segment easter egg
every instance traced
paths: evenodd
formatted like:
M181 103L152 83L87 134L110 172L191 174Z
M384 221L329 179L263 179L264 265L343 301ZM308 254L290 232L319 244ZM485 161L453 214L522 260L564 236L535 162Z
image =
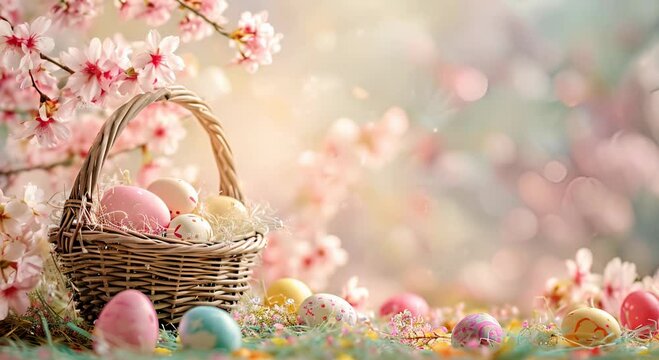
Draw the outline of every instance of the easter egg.
M337 323L345 323L351 325L356 324L357 316L355 310L346 300L334 295L321 293L312 295L305 299L299 309L298 314L305 324L309 326L317 326L324 323L334 324Z
M489 314L483 313L467 315L455 325L451 334L451 346L458 348L475 348L481 346L495 346L500 344L503 339L503 330L497 320Z
M616 319L608 313L600 309L584 307L585 308L579 308L568 313L563 320L561 326L562 335L568 340L571 345L596 346L612 342L618 338L621 334L621 329Z
M154 351L158 339L159 327L156 312L152 303L146 295L136 290L129 289L122 291L113 297L103 308L95 323L94 332L94 347L96 351L102 353L107 350L120 349L128 349L134 351L149 353Z
M659 298L651 292L642 290L630 293L624 300L621 306L620 315L620 321L623 326L631 330L636 330L640 328L645 328L640 331L640 335L645 338L649 338L653 336L657 333L657 325L659 322Z
M147 190L133 186L118 185L106 190L103 195L100 202L102 209L103 219L118 227L126 227L133 230L146 233L159 234L165 230L170 221L169 211L165 203L158 196Z
M234 319L225 310L210 306L197 306L186 312L183 317L179 326L179 334L182 345L187 348L199 350L223 350L227 352L231 352L237 349L241 346L241 329Z
M478 313L469 315L459 321L453 329L451 337L451 343L453 347L460 348L475 348L481 346L494 346L502 343L503 333L503 329L496 319L487 313Z
M167 230L167 236L170 237L188 241L195 243L205 243L209 242L213 235L213 231L210 224L203 218L197 215L191 214L184 214L176 217L171 221Z
M151 183L147 188L147 189L161 198L167 206L172 219L181 214L191 213L196 208L198 201L198 193L191 184L183 180L174 178L161 178Z
M228 196L218 195L209 195L204 201L204 203L207 213L218 218L242 219L247 217L248 212L243 203L238 200Z
M412 315L417 316L422 316L428 313L429 309L428 303L421 297L412 293L402 293L389 298L380 308L380 316L394 315L404 311L405 310L409 310Z
M276 304L279 305L284 305L288 299L292 299L296 309L298 309L301 303L306 299L313 294L309 287L304 283L298 280L291 278L283 278L277 280L270 285L266 292L266 296L265 303L271 306Z

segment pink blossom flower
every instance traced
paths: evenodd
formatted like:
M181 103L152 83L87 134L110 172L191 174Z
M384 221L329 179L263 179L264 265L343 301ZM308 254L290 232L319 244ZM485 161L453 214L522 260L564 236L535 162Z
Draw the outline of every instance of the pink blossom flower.
M39 108L39 112L38 116L26 122L26 128L22 136L27 138L36 137L38 143L42 146L49 147L53 147L70 137L70 131L66 125L62 123L62 118L51 108L45 103Z
M175 71L181 71L184 67L184 63L181 57L174 54L179 45L179 38L174 36L168 36L162 39L157 31L151 30L147 36L146 41L142 50L135 53L132 59L133 68L137 71L137 77L141 87L145 91L149 91L174 83L176 78Z
M119 84L117 82L120 75L124 72L120 65L125 65L125 61L124 54L119 52L112 40L106 38L102 44L99 38L92 39L88 48L82 51L76 48L69 48L68 52L62 54L61 59L64 63L75 71L68 79L66 87L85 101L95 103L102 103L106 96L111 95L116 95Z
M162 25L170 19L172 12L177 7L177 2L173 0L120 0L117 2L120 9L120 16L124 19L137 19L144 20L150 27L157 27Z
M362 309L364 308L369 297L369 292L367 288L358 286L358 277L352 276L348 281L342 290L342 297L356 309Z
M148 137L148 148L155 151L160 152L166 155L170 155L176 152L179 143L185 136L186 132L179 119L173 114L163 114L152 119L148 124L150 133Z
M603 276L602 291L602 301L603 309L608 312L613 314L617 314L624 299L631 291L635 290L635 283L637 276L636 265L629 262L622 262L621 259L616 257L609 262L605 268Z
M272 63L272 55L281 50L280 42L283 37L281 33L276 33L272 25L267 22L268 18L268 13L264 11L255 15L250 12L244 12L241 17L238 23L238 27L231 35L232 39L231 46L236 47L238 51L237 55L236 62L244 66L248 72L253 73L257 71L260 65L268 65Z
M51 7L50 12L56 26L63 27L73 27L85 29L89 27L91 20L97 16L99 12L99 8L101 4L100 0L59 0Z
M211 35L214 31L213 27L201 18L193 14L187 14L179 23L179 30L181 34L181 40L184 42L198 41Z
M23 10L21 6L21 0L2 0L2 6L0 6L0 15L8 20L13 23L18 23L22 19L23 15Z
M18 67L22 56L23 56L22 45L22 40L16 36L10 24L4 20L0 20L0 52L2 55L2 64L10 69L14 69Z
M40 53L49 53L54 47L54 42L52 38L44 36L45 32L50 28L51 20L43 16L37 18L30 24L24 23L15 27L13 32L15 37L20 40L23 56L20 61L19 67L22 69L32 69L38 66L42 61L40 57Z
M406 132L409 125L409 121L404 110L396 107L388 109L380 121L366 124L363 128L361 133L360 142L362 149L361 155L365 164L375 167L380 167L396 153L400 144L400 139Z
M20 235L23 231L23 224L28 220L30 215L28 206L25 202L15 199L5 197L0 189L0 233L5 234L12 237Z
M31 91L33 77L35 83L42 92L52 97L55 97L59 91L57 84L57 78L53 76L51 72L46 67L44 62L37 67L29 72L19 72L16 76L16 81L19 82L21 89L28 89ZM32 76L30 76L30 72Z

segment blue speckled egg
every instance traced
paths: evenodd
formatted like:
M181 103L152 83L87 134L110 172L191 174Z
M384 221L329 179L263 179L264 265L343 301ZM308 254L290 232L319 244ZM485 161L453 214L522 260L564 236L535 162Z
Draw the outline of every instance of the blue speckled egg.
M185 313L181 321L179 328L179 334L182 345L186 348L201 350L212 350L216 349L231 352L241 347L241 331L239 326L229 313L221 309L209 306L198 306Z

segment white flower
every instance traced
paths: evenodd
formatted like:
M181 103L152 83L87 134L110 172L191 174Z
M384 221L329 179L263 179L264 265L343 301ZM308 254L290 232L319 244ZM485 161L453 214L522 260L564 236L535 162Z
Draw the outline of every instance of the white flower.
M22 201L5 197L0 189L0 233L2 233L12 237L19 236L23 231L22 225L29 218L30 214L28 206Z
M176 78L175 71L181 71L184 67L184 63L182 58L174 54L179 45L179 38L174 36L167 36L161 40L159 33L152 29L148 34L142 50L135 53L132 59L132 63L133 67L137 73L137 78L140 85L144 91L150 91L174 83Z
M617 314L624 299L635 287L640 285L635 285L635 281L637 277L636 265L629 262L622 262L621 259L616 257L609 262L605 268L603 276L602 293L602 302L604 310L613 314Z

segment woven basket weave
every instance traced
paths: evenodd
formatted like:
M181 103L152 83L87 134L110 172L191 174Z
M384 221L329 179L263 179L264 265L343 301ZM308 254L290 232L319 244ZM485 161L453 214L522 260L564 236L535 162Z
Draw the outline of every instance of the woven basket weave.
M116 139L128 123L144 108L157 101L166 100L181 105L194 115L209 135L220 177L220 189L222 194L243 200L237 181L230 148L225 139L221 124L205 103L189 90L176 86L137 96L116 110L100 130L78 175L63 210L60 226L51 233L51 241L55 243L62 273L70 279L78 308L86 320L95 319L103 305L117 293L126 289L136 289L147 295L153 302L161 323L177 324L185 311L194 306L207 305L230 310L249 287L248 283L259 252L267 245L261 233L254 233L217 244L193 244L180 240L101 225L91 210L91 206L104 163Z

